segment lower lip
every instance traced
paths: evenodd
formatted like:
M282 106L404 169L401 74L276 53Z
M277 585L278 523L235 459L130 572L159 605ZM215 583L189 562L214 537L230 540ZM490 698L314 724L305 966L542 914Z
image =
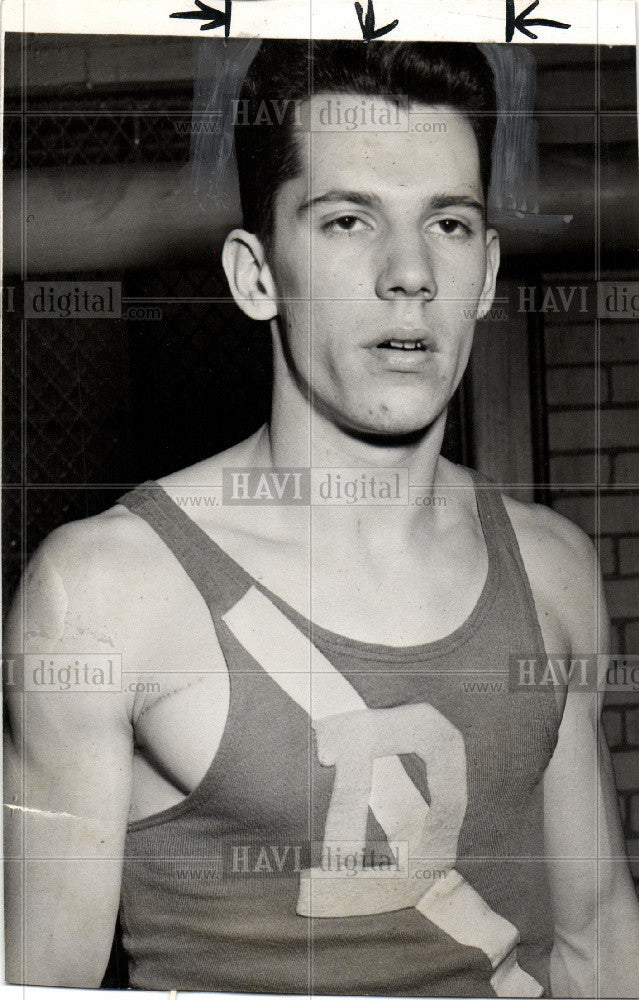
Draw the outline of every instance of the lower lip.
M370 351L376 363L388 371L403 372L411 373L424 371L431 364L434 352L428 349L424 350L416 349L409 350L373 347Z

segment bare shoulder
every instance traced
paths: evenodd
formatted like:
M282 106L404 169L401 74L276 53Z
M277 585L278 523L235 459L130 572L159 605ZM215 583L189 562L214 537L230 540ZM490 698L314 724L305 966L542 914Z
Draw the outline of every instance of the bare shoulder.
M581 528L567 518L548 507L540 504L523 502L502 493L506 509L514 528L520 548L543 559L547 565L549 561L559 563L572 573L577 570L592 574L596 569L597 563L595 550L590 538Z
M178 584L183 572L163 542L147 522L117 503L113 508L95 516L61 526L46 538L31 561L24 581L32 592L41 583L81 603L88 602L95 609L97 601L102 604L111 601L120 606L123 613L131 613L137 601L148 601L151 597L168 606L174 599L174 588L165 586L169 579ZM181 501L180 492L187 494L214 492L221 488L223 467L255 464L260 432L224 452L157 480L168 495ZM222 505L203 503L201 509L194 503L188 503L188 514L194 521L222 519L224 512Z
M192 651L186 637L206 635L210 632L210 617L203 599L172 553L146 521L119 505L94 517L64 525L47 537L30 561L7 622L6 641L12 652L45 653L59 651L91 654L119 652L131 670L156 670L168 657L180 662Z
M32 620L26 630L34 639L40 634L52 638L69 629L69 612L75 615L81 628L87 611L89 620L94 620L101 614L118 612L125 617L132 598L148 594L152 590L158 564L163 558L162 545L147 524L120 505L96 516L61 526L45 539L28 565L22 585L23 598L27 598L26 612Z
M121 690L105 699L90 695L70 699L51 698L52 709L61 706L89 720L108 711L108 716L133 721L156 696L153 692L192 681L195 672L225 673L225 666L207 605L192 580L152 528L141 518L119 505L97 516L62 526L48 537L32 559L10 613L5 632L5 654L28 653L61 662L86 662L86 657L115 658L116 668L121 670Z
M45 556L55 561L59 569L71 574L83 566L83 572L88 572L92 566L103 572L118 570L124 567L132 568L140 558L145 558L152 544L153 534L142 520L119 503L108 510L94 516L65 524L55 530L47 537L38 551L38 555Z
M543 630L544 620L553 619L574 653L595 652L593 645L597 640L597 624L607 617L598 561L594 545L588 535L571 521L547 507L539 504L523 502L502 494L506 509L511 521L530 583Z
M181 662L194 652L192 645L197 641L204 652L219 660L210 625L210 614L199 592L176 558L147 522L120 504L100 514L61 526L45 539L28 565L9 618L7 640L16 652L23 651L15 644L25 638L31 651L65 640L69 650L75 642L91 646L118 645L137 666L155 657L159 663L172 657ZM171 495L218 488L225 465L255 464L258 433L228 451L166 477L159 484ZM222 524L225 511L221 505L214 508L204 504L201 510L189 507L188 514L191 519L215 530L218 519Z

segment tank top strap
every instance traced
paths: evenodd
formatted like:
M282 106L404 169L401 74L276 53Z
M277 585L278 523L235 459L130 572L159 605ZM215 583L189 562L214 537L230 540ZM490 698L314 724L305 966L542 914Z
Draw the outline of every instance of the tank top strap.
M505 598L512 604L513 613L521 613L523 596L523 608L528 610L529 621L538 650L545 656L545 648L529 577L524 565L518 541L498 484L483 474L475 470L469 470L473 480L478 511L483 528L489 556L494 555L508 568L502 582Z
M253 579L235 561L194 522L156 481L147 481L120 498L117 502L146 521L170 550L199 591L209 608L214 619L221 617L253 586Z

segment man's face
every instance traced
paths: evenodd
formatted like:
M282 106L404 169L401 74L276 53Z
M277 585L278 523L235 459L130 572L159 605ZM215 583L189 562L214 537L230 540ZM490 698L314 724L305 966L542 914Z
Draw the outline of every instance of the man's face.
M363 131L359 129L298 131L301 172L277 191L270 263L279 299L279 325L293 377L319 409L343 429L368 434L400 435L418 432L432 423L447 406L467 365L479 302L497 265L497 237L485 229L477 142L467 117L448 108L412 105L405 132ZM316 94L307 106L316 125L328 97ZM380 99L366 98L367 108L374 102L379 122L383 108L396 119L396 107ZM341 107L362 107L361 96L340 95Z

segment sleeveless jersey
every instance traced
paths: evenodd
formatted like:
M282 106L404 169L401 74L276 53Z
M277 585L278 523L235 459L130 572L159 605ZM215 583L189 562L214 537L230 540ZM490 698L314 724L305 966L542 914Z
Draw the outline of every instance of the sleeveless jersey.
M497 488L473 472L476 502L488 552L488 577L472 614L450 635L425 645L393 647L352 640L312 624L238 566L156 483L146 483L119 501L154 527L204 597L230 674L230 709L219 750L201 783L180 804L128 825L121 894L121 921L132 986L136 988L318 994L421 996L538 996L548 993L552 925L548 883L543 858L542 776L556 745L559 720L554 694L509 689L509 657L545 659L544 644L515 535Z

